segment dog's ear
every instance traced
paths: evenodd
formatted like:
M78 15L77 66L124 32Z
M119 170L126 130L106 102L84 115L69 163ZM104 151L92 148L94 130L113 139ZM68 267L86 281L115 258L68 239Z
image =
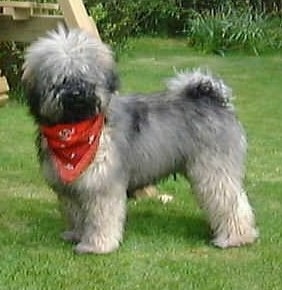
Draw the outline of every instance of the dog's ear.
M40 107L41 97L42 87L40 91L40 89L34 82L30 81L25 81L24 83L23 81L23 86L24 92L26 99L27 104L29 109L30 114L34 117L35 121L40 123L41 119L40 111Z

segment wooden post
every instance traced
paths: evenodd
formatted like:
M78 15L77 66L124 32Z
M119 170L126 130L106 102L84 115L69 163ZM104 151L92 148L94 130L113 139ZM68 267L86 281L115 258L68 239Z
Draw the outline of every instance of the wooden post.
M80 28L86 30L99 40L100 38L96 24L92 18L88 16L82 0L58 0L59 5L52 3L43 3L15 1L0 1L0 41L13 41L28 42L32 41L49 30L56 28L59 22L63 23L70 28ZM59 15L60 12L64 15Z
M3 75L1 78L1 70L0 72L0 107L4 105L7 102L8 98L7 92L9 91L9 87L6 79Z
M92 18L88 16L87 12L83 3L82 0L58 0L59 4L63 13L64 18L66 23L68 27L72 28L76 28L78 27L85 30L93 35L98 39L100 39L100 36L96 25Z

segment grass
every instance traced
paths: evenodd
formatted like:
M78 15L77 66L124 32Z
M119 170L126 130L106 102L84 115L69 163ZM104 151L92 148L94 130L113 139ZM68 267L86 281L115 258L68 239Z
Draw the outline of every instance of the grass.
M35 128L24 107L12 102L4 108L0 109L0 282L0 289L26 289L30 290L49 289L170 289L263 289L276 290L281 289L282 235L282 177L281 117L282 99L281 90L282 58L278 55L259 57L250 57L235 55L224 58L200 55L188 49L183 42L176 40L143 39L131 42L133 49L120 57L119 64L123 92L157 90L164 87L163 80L173 74L174 67L179 70L188 67L200 66L209 68L224 78L234 91L239 117L246 129L249 140L249 150L247 166L246 187L252 204L255 210L261 235L259 241L254 245L237 249L219 250L209 244L210 235L208 225L203 214L190 193L189 186L180 178L176 182L170 179L160 184L160 189L172 193L175 197L172 203L163 205L154 199L128 203L128 219L124 242L117 252L103 256L90 255L86 256L78 256L72 253L72 246L60 240L59 235L63 228L63 223L58 212L56 198L44 183L38 168L33 142Z

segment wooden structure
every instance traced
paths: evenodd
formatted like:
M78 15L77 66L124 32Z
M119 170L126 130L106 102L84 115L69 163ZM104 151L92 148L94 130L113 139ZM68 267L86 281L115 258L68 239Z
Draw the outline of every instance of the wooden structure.
M28 1L0 1L0 41L7 41L30 42L42 35L47 31L56 28L60 22L61 23L70 28L80 28L85 30L92 34L97 38L100 39L100 37L95 23L91 17L89 17L83 4L82 0L58 0L58 3L39 3ZM3 75L0 79L0 104L4 104L7 99L8 83Z
M6 78L3 76L1 76L1 70L0 73L0 107L4 105L7 101L8 100L8 96L7 94L9 90L9 88Z

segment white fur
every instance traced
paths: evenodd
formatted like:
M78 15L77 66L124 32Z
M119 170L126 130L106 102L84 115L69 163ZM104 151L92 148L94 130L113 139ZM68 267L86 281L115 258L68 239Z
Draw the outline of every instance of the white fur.
M126 191L125 182L116 181L115 175L120 168L116 165L119 164L117 158L118 154L106 128L101 134L100 145L96 154L95 159L82 175L72 184L68 186L68 192L73 192L73 196L69 197L59 193L59 200L62 205L62 209L65 216L69 223L70 228L62 235L65 240L79 241L75 249L77 253L91 252L100 253L108 253L118 248L122 239L123 229L126 213ZM44 160L42 165L44 174L49 184L56 188L58 192L63 192L65 185L60 182L57 172L50 161L48 149L46 149L45 155L49 157Z

